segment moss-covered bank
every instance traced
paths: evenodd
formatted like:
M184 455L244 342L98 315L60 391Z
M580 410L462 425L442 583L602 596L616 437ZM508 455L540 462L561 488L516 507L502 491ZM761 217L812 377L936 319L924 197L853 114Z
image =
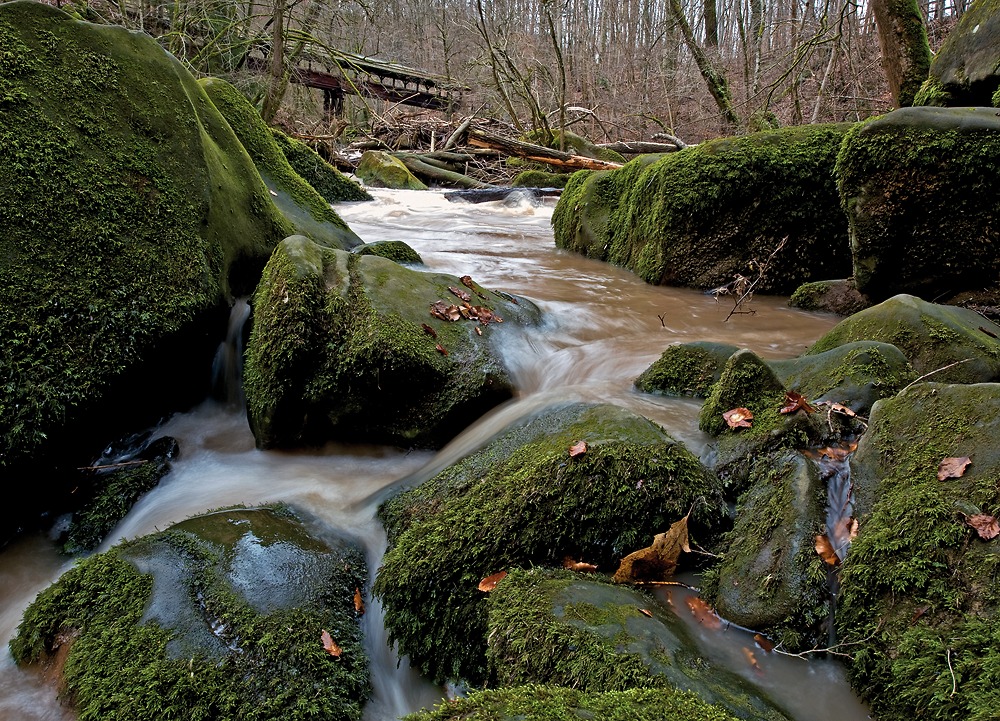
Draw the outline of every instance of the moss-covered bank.
M420 669L438 680L464 677L477 684L486 679L486 597L476 589L480 579L496 572L536 564L560 565L566 555L611 569L628 553L648 545L652 537L686 514L699 497L692 516L695 529L719 522L723 512L715 479L690 452L649 421L615 406L578 404L549 410L513 428L479 452L473 454L423 484L386 502L379 510L392 543L376 580L375 591L382 599L389 634ZM569 448L582 439L589 446L585 454L570 458Z
M300 235L283 240L269 262L253 300L255 320L248 346L244 381L249 419L259 447L311 445L334 439L416 446L441 446L489 409L512 396L513 386L493 344L518 325L537 322L537 309L527 300L516 302L475 285L475 294L456 277L416 271L375 255L359 255L321 247ZM451 323L430 315L430 307L437 301L463 303L448 290L452 287L470 293L476 307L488 307L506 322L482 322L463 318Z
M849 221L856 288L877 302L898 293L909 293L931 299L943 294L992 286L1000 273L1000 199L991 180L1000 172L1000 118L989 108L904 108L854 128L845 139L837 160L837 184Z
M320 155L307 145L299 140L291 137L276 128L271 128L271 133L292 169L305 180L329 203L372 200L372 196L357 183L352 181L324 160Z
M85 559L39 595L27 610L10 648L19 665L63 656L62 677L66 694L84 721L110 718L157 721L201 719L323 719L357 721L369 691L367 664L353 602L354 588L363 588L366 574L362 552L342 542L326 542L310 535L287 511L279 509L233 509L191 519L159 533L118 545L108 552ZM320 640L325 629L342 649L339 659L327 654Z
M736 273L753 276L752 261L764 262L785 238L789 239L757 290L790 293L804 281L850 275L850 261L846 221L839 203L832 170L840 144L849 125L817 125L763 132L739 138L723 138L662 156L641 156L615 171L579 172L569 181L553 216L557 246L629 268L649 283L709 288L731 282Z
M1000 686L1000 547L997 540L982 540L965 520L978 512L995 515L1000 511L1000 390L997 384L957 385L922 383L876 405L869 429L852 461L860 529L843 566L838 613L839 634L843 642L860 644L852 651L851 673L854 686L869 700L877 718L889 721L916 719L996 719L997 690ZM946 457L971 457L972 463L960 478L937 479L939 462Z

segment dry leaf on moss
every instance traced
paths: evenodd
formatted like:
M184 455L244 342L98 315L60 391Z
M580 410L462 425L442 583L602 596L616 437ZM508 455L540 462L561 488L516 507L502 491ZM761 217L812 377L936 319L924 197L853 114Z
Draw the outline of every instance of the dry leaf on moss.
M967 468L971 463L970 457L949 457L941 460L937 473L937 480L942 481L954 478L959 478L963 476Z
M616 583L621 583L666 580L674 573L681 553L690 551L688 531L688 514L670 526L667 532L655 536L652 545L628 555L621 562L612 580Z
M749 409L740 407L733 409L722 414L724 419L731 429L746 428L750 428L753 417L753 413Z
M354 596L354 606L356 611L359 615L363 615L365 612L365 608L362 596L359 588L356 588Z
M580 440L569 448L569 456L574 458L583 455L588 451L588 447L585 441Z
M505 570L486 577L481 580L478 585L478 590L487 593L492 591L502 579L506 577L507 573Z
M327 630L323 629L321 636L321 641L324 649L332 656L336 658L340 658L342 651L341 647L334 641Z
M577 561L568 556L565 556L563 562L563 567L566 569L581 572L594 572L598 569L596 565L580 561Z
M799 410L804 410L808 413L813 413L816 409L810 405L804 396L794 391L786 391L785 406L780 409L780 414L786 414L793 413Z
M984 540L990 540L1000 535L1000 525L994 516L987 514L974 514L966 518L967 524L976 530L977 534Z

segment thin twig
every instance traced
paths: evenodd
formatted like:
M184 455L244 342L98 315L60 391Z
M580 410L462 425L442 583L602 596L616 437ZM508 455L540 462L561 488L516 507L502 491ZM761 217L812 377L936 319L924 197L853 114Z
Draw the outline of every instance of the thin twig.
M140 460L134 460L112 464L83 467L77 467L76 470L87 471L92 471L109 469L144 464L149 461L145 459Z
M700 592L700 589L685 583L677 581L633 581L632 584L638 586L650 586L654 587L673 586L678 586L686 588L695 592Z
M925 374L917 378L901 390L900 393L904 392L910 387L933 375L963 363L973 360L972 358L965 358L967 359L960 360L939 368Z
M952 697L956 694L957 688L957 680L951 663L950 656L951 651L949 647L946 654L946 658L949 670L950 671L953 683L953 687L951 692L950 697Z
M850 654L837 651L837 649L860 645L870 640L875 634L859 641L840 643L829 647L821 648L814 648L802 652L796 653L781 650L779 647L775 647L773 651L782 655L804 659L810 654L817 653L826 653L847 658L851 658Z
M752 301L754 288L760 281L764 279L771 263L775 257L785 246L788 240L787 235L780 242L765 261L758 265L758 276L746 286L742 293L738 295L733 308L727 316L724 322L728 321L734 314L755 314L755 310L745 311L741 310L743 303ZM738 276L738 280L742 279L745 280L742 276Z

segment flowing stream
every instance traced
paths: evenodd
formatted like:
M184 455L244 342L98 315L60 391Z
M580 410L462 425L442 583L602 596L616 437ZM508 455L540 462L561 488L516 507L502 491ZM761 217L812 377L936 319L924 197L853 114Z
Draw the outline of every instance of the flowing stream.
M507 336L505 355L519 389L519 396L477 422L438 453L333 443L307 452L257 451L243 414L228 404L207 403L189 412L176 415L155 432L177 438L181 450L170 474L137 504L101 548L123 539L146 534L203 511L227 505L287 501L363 544L373 574L385 549L385 535L374 515L378 501L395 485L424 479L485 443L513 421L557 401L586 400L615 402L656 421L697 455L704 455L708 438L697 429L698 401L645 396L632 390L632 381L672 342L715 340L750 348L766 357L787 357L799 354L837 321L834 317L788 309L783 298L755 298L756 315L739 315L725 321L733 303L689 290L649 286L625 270L555 249L550 228L553 201L538 206L526 201L474 205L448 202L440 192L375 191L375 202L337 206L344 219L365 241L402 239L415 248L432 270L472 277L484 286L532 298L542 308L546 319L541 328L521 330L508 323L498 329ZM689 604L675 603L677 612L692 624L705 655L728 666L763 688L801 721L854 721L868 718L868 712L849 690L841 667L829 661L809 661L763 653L743 632L704 622ZM29 601L73 564L44 536L31 536L11 544L0 555L0 720L73 719L44 678L16 668L6 648ZM443 691L421 679L387 647L378 604L370 598L364 620L375 694L365 713L366 721L385 721L440 701ZM222 356L219 364L235 366L236 359Z

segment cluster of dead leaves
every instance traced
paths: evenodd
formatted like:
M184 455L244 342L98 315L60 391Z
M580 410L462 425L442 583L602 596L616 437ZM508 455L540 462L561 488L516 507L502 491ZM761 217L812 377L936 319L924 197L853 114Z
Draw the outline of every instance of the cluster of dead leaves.
M471 305L472 295L459 287L449 286L448 290L461 301L461 305L450 304L443 300L434 301L430 306L430 315L446 322L456 322L462 319L478 321L474 329L477 335L482 335L481 325L486 325L491 322L502 323L504 319L486 306ZM476 287L470 276L466 275L461 278L461 282L470 289L480 298L485 300L486 296L481 293ZM427 324L421 324L423 331L436 341L438 337L435 330ZM435 349L445 356L449 355L448 350L438 343Z
M1000 522L992 515L984 513L965 515L965 523L975 530L980 538L988 541L1000 536ZM963 457L947 457L940 461L936 477L940 481L961 478L972 463L970 456Z
M808 413L817 412L817 408L808 402L804 396L795 391L786 391L784 405L778 410L782 414L790 414L802 410ZM738 407L723 413L723 417L731 429L746 428L752 427L753 413L748 408ZM833 403L824 401L816 404L828 407L828 413L837 413L854 418L860 418L852 409L839 403Z

